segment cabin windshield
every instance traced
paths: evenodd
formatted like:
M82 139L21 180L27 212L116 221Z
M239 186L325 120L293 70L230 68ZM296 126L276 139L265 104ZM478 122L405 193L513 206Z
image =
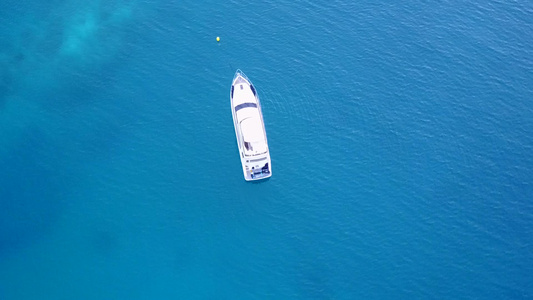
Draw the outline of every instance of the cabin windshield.
M255 103L248 102L246 103L242 103L236 106L235 108L235 112L236 112L244 108L250 107L255 108L257 108L257 104Z

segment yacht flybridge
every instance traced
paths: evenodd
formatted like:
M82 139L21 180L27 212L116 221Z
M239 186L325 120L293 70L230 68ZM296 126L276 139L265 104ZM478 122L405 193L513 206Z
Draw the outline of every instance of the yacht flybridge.
M242 71L237 70L233 79L230 96L232 113L242 167L245 181L252 181L267 178L272 175L271 166L271 162L264 123L259 98L255 89L251 82Z

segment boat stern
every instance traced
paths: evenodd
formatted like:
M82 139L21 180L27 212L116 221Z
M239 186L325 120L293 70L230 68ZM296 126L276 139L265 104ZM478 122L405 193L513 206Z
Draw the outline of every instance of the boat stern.
M272 173L270 159L265 163L263 164L249 163L244 165L244 176L246 181L254 181L264 179L271 177Z

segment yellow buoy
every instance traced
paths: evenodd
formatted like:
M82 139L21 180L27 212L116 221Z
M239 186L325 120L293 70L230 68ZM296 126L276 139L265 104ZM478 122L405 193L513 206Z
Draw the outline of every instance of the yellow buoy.
M219 42L220 42L220 37L216 37L216 41Z

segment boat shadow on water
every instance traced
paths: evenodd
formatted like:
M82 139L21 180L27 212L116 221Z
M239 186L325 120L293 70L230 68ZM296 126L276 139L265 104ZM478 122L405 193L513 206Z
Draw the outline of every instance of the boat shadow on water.
M269 181L270 181L271 177L266 177L268 178L264 178L256 180L250 181L252 184L258 184L265 183Z

